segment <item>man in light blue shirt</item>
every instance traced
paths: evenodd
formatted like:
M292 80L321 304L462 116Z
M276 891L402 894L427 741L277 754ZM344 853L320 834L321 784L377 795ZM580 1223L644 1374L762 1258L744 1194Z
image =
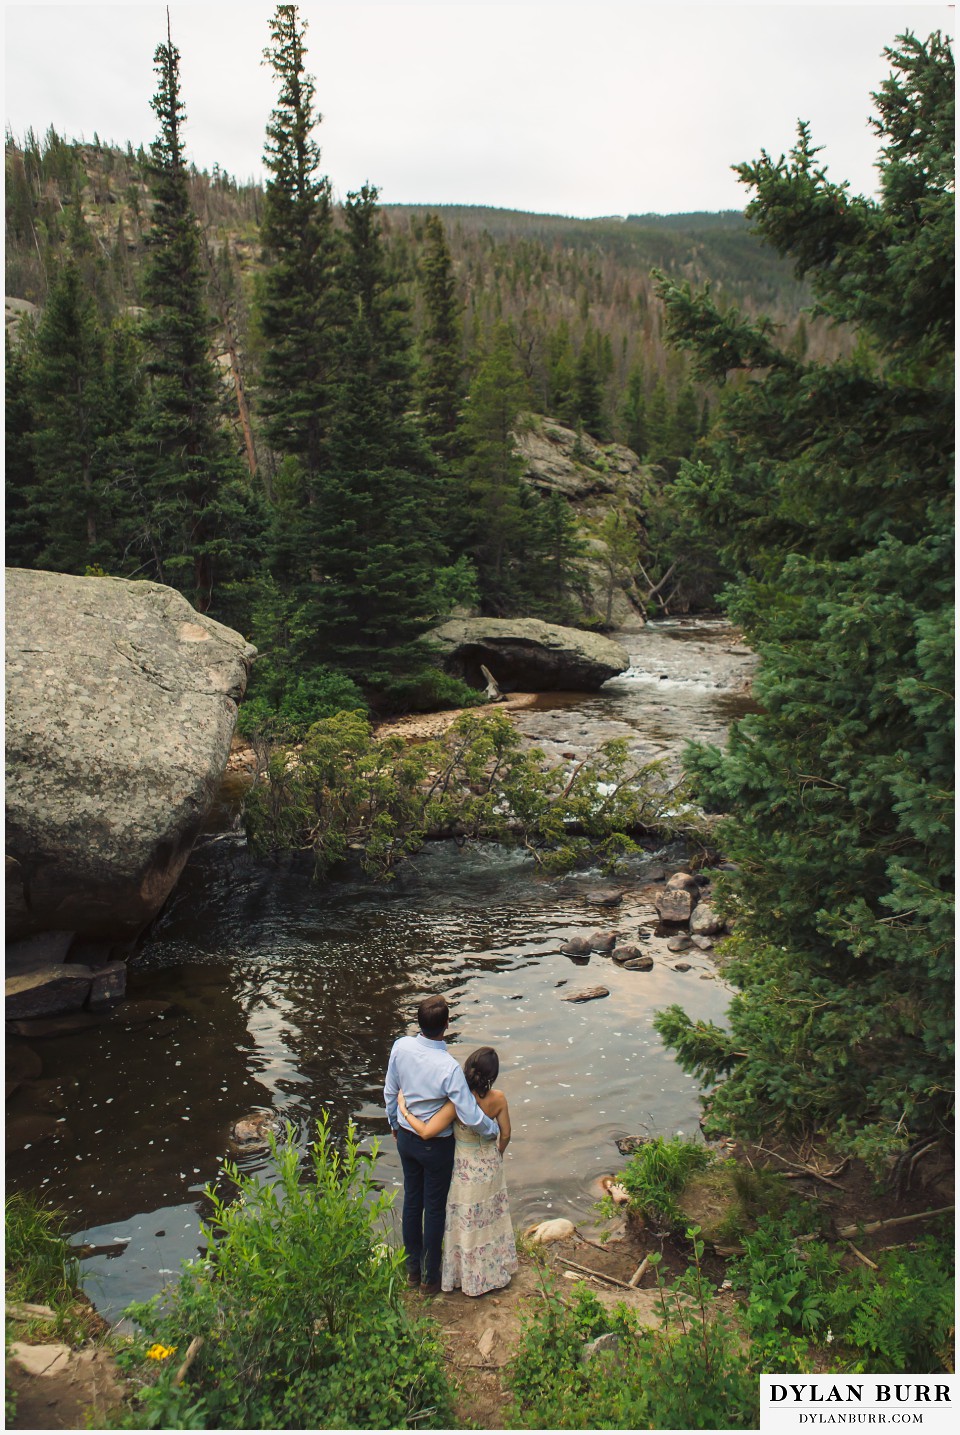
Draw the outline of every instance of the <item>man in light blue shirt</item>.
M418 1010L419 1036L398 1038L392 1049L385 1078L384 1097L392 1133L397 1142L404 1178L402 1225L409 1285L422 1286L424 1294L433 1295L440 1293L441 1259L446 1201L452 1175L455 1145L452 1126L427 1142L411 1131L398 1112L397 1097L400 1090L411 1114L426 1121L449 1099L453 1102L458 1119L469 1128L493 1140L500 1134L498 1124L483 1113L468 1087L461 1068L448 1051L443 1038L449 1024L449 1008L444 997L431 997L420 1003Z

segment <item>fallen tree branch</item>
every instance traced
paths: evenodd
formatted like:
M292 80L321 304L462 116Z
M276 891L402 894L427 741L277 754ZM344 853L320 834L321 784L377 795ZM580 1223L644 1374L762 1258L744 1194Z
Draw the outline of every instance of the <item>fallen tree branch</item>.
M564 1257L557 1257L563 1264L581 1273L588 1275L617 1287L628 1290L633 1288L627 1283L590 1268L583 1266Z
M643 1259L630 1279L628 1283L629 1287L636 1287L649 1265L650 1257L648 1253Z
M783 1162L789 1166L794 1167L796 1171L840 1190L844 1190L844 1187L831 1178L844 1169L845 1162L828 1174L821 1174L813 1168L791 1160L776 1152L759 1145L755 1149Z
M838 1232L839 1236L846 1239L861 1234L871 1234L888 1227L930 1219L951 1213L955 1210L954 1204L940 1208L872 1222L852 1224L842 1228Z
M848 1240L847 1244L854 1255L866 1266L874 1270L878 1270L879 1266L856 1247L853 1242Z

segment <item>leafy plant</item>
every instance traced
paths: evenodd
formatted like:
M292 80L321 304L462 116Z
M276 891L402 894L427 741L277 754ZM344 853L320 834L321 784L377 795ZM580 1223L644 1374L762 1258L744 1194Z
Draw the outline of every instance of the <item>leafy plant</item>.
M712 1429L753 1428L758 1418L756 1369L742 1352L707 1290L699 1267L704 1245L696 1239L697 1228L689 1229L694 1259L688 1271L670 1288L658 1279L661 1303L661 1328L642 1327L635 1312L622 1304L609 1312L583 1287L577 1287L572 1301L565 1299L548 1276L542 1281L542 1301L528 1318L508 1376L513 1398L510 1420L526 1428ZM614 1348L585 1357L585 1344L606 1333L617 1336Z
M646 1217L674 1228L682 1226L685 1218L677 1198L692 1175L707 1168L714 1159L705 1146L678 1138L657 1137L642 1145L632 1156L618 1178L631 1197L631 1204Z
M410 746L398 737L377 738L360 712L343 712L313 725L295 754L279 748L268 753L263 774L248 795L245 818L250 839L262 850L310 850L320 875L357 850L367 870L386 875L430 835L524 844L540 863L569 864L584 856L610 864L636 847L633 835L651 829L677 829L693 820L677 816L678 792L666 790L660 766L632 767L624 741L609 742L570 772L546 766L541 751L527 748L506 714L466 711L459 716L440 740Z
M186 1263L176 1287L127 1311L142 1329L139 1354L144 1372L153 1351L154 1376L140 1392L141 1417L148 1426L235 1428L396 1428L449 1425L450 1394L440 1345L430 1323L410 1317L399 1298L404 1285L402 1254L383 1244L379 1227L393 1195L378 1190L373 1172L376 1152L362 1152L351 1126L342 1151L335 1149L325 1117L310 1150L306 1180L293 1143L272 1146L278 1172L274 1183L261 1182L227 1163L223 1175L237 1194L230 1200L208 1187L213 1213L203 1230L209 1244L208 1259ZM201 1341L181 1385L174 1380L178 1362L198 1336Z

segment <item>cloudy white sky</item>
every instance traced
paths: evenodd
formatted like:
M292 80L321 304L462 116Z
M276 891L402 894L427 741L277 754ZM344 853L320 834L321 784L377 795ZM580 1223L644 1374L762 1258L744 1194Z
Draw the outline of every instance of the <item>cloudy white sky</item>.
M874 192L876 143L868 125L871 94L889 71L881 51L907 28L924 37L936 28L954 36L954 6L923 4L586 4L408 3L305 4L309 68L316 77L323 165L340 195L368 180L378 185L384 202L472 203L579 216L740 208L746 197L729 166L767 150L778 155L791 147L799 118L809 121L831 175L861 193ZM65 5L6 5L6 124L16 137L53 126L69 137L149 144L157 126L148 102L154 89L153 52L166 33L166 9L159 4ZM201 169L219 165L241 179L262 176L263 131L276 93L270 70L260 63L274 4L170 4L172 37L180 52L188 155Z

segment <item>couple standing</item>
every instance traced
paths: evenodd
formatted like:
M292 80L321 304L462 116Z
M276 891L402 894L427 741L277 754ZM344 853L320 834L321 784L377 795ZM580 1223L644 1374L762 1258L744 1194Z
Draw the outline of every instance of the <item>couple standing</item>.
M419 1035L399 1037L391 1051L384 1088L387 1116L398 1147L404 1178L402 1233L406 1254L408 1283L430 1296L459 1288L472 1297L506 1286L518 1266L501 1156L510 1138L510 1122L505 1095L493 1087L500 1065L492 1048L482 1048L467 1058L462 1071L443 1041L449 1022L449 1008L443 996L422 1001L418 1009Z

